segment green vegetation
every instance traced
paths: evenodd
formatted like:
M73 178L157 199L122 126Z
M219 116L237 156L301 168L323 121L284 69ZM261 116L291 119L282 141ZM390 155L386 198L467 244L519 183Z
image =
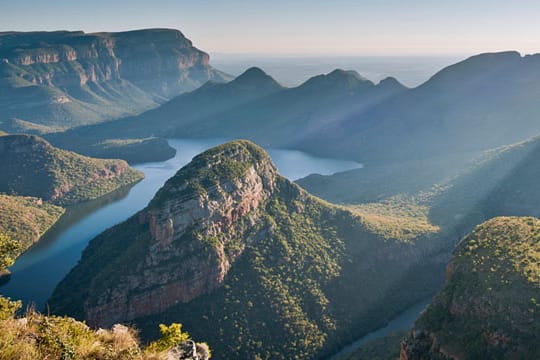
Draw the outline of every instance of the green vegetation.
M396 196L377 203L368 203L350 206L359 215L365 220L366 226L369 230L380 235L381 237L389 239L399 239L403 241L409 241L430 234L435 235L440 231L440 227L432 224L429 219L429 207L426 205L421 205L418 200L412 197L400 196Z
M143 174L131 168L123 161L94 159L56 148L36 136L22 135L9 135L0 137L0 161L4 165L0 177L0 232L8 236L19 244L18 250L12 255L17 256L38 240L60 217L64 212L63 206L94 199L140 180Z
M0 233L0 272L13 264L15 258L20 250L21 246L20 243L3 234Z
M265 153L263 149L248 141L242 140L238 140L224 144L219 145L194 157L190 163L184 167L172 178L168 182L168 186L163 187L156 195L149 205L151 207L158 207L171 198L185 197L188 198L203 193L209 188L221 182L243 177L250 166L254 163L265 161L271 162L269 156ZM208 166L208 164L219 164L219 166ZM179 194L177 189L181 189Z
M0 179L0 192L12 195L33 196L62 206L97 198L123 186L129 185L141 179L143 174L129 167L125 162L118 160L105 160L89 158L67 151L56 148L38 137L25 135L12 135L0 137L0 161L5 164Z
M531 359L540 357L540 345L537 340L540 335L540 220L535 218L501 217L486 221L463 239L456 250L448 268L448 279L445 287L416 323L414 328L432 334L441 352L447 352L463 359L473 359L482 358L499 359L516 358Z
M155 360L168 358L169 351L191 340L188 334L181 332L181 324L161 325L162 337L145 348L141 345L135 329L118 324L109 330L102 329L92 330L84 323L68 317L48 316L42 315L32 310L28 310L22 318L15 315L22 305L19 301L11 301L0 296L0 360L18 359L23 360L45 359L58 360L95 359L122 360ZM209 350L207 344L196 344L198 353L202 349L205 356L200 358L204 360L209 358ZM176 358L185 358L181 356Z
M167 143L166 139L152 137L148 138L113 138L90 135L81 136L78 132L83 132L82 128L47 135L46 139L56 146L68 150L91 157L101 158L122 159L132 164L136 163L162 161L172 158L176 154L176 150ZM109 136L119 136L116 133Z
M21 246L15 257L34 243L60 218L64 211L61 207L44 202L37 198L17 196L11 196L0 194L0 206L3 210L0 214L0 232L8 236L12 239L18 242Z
M155 281L157 275L174 274L173 285L195 278L194 288L203 285L216 262L223 265L227 272L223 284L209 293L204 292L187 303L179 302L156 314L134 319L144 339L152 339L158 336L155 325L165 320L181 319L189 333L197 337L204 336L221 358L311 358L333 353L341 346L382 325L395 314L430 294L436 276L419 265L421 256L430 245L433 228L424 224L425 208L412 206L400 215L413 214L419 218L405 240L391 237L405 231L381 231L381 224L371 220L366 214L368 209L351 210L329 204L308 194L296 185L277 175L268 155L248 141L235 141L214 148L198 156L166 183L146 209L91 241L80 262L58 286L49 302L52 312L84 319L92 307L107 307L111 291L119 295L121 309L127 302L121 299L146 299L154 284L131 287L144 272L144 282ZM265 192L273 184L268 198L227 226L225 232L217 231L228 219L214 207L231 206L228 202L241 203L255 195L245 183L239 192L229 193L253 168L265 186ZM171 240L161 239L158 246L152 234L172 217L181 224L192 216L172 214L187 205L187 215L217 210L217 214L190 225ZM150 225L148 218L156 219L159 225ZM166 279L159 287L169 286ZM222 209L225 215L232 209Z

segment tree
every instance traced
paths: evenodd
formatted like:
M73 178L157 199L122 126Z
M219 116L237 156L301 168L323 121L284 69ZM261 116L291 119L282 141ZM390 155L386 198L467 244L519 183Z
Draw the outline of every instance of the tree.
M12 265L16 257L22 249L22 247L20 243L3 234L0 234L0 271L1 271L8 267Z

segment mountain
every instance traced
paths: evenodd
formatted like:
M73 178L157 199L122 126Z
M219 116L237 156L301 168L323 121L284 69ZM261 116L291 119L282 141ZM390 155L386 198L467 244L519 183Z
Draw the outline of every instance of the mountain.
M332 205L312 196L278 174L268 155L259 147L243 139L215 147L197 156L162 187L147 207L126 221L106 231L90 242L79 263L56 288L48 304L54 314L68 314L95 326L107 326L119 321L135 323L144 339L156 337L155 324L180 319L188 331L197 337L203 333L218 358L316 358L330 353L359 336L381 325L399 311L431 294L436 276L424 269L431 260L424 257L435 245L430 236L433 228L408 225L406 231L386 231L381 215L374 219L362 216L352 210Z
M266 146L294 148L323 156L354 159L367 164L381 164L474 153L524 140L540 133L540 125L536 119L540 114L540 106L536 100L540 92L540 55L521 56L518 52L503 52L478 55L443 69L422 85L413 89L407 89L390 77L376 85L352 71L336 70L328 74L314 77L298 87L279 89L273 85L274 91L264 92L268 83L275 83L259 71L253 73L252 98L239 90L237 102L232 100L237 92L232 84L225 84L213 90L210 84L192 93L173 100L163 108L136 117L122 120L118 124L93 127L84 130L88 134L96 133L106 137L116 133L128 137L155 136L248 138Z
M0 176L0 192L12 195L31 196L60 205L67 205L96 198L121 187L142 180L143 174L129 167L125 161L119 160L106 160L89 158L67 151L56 148L37 136L27 135L9 135L0 137L0 162L3 166L3 170Z
M158 108L151 110L140 115L102 124L74 129L72 132L82 137L100 137L105 138L113 136L136 137L156 136L242 138L248 138L264 145L285 147L296 143L303 138L338 121L345 115L380 102L406 90L394 79L387 79L376 85L353 71L336 70L328 74L313 77L297 88L284 88L259 68L250 68L230 83L220 84L209 83L190 93L181 95ZM64 137L73 136L68 133Z
M540 55L521 56L518 52L503 52L477 55L443 69L422 85L350 115L330 128L310 135L295 147L327 156L344 156L371 163L409 160L458 153L480 151L521 141L540 133L540 123L536 120L540 115L540 103L536 100L540 94Z
M537 340L540 335L540 266L540 219L525 217L501 217L495 218L480 225L460 242L448 267L446 285L416 322L408 338L402 343L401 358L406 360L427 359L532 359L540 357L540 345Z
M147 29L116 33L92 33L60 31L50 32L0 32L0 106L3 110L0 121L7 121L14 118L41 125L64 128L87 123L92 123L137 113L157 105L183 92L193 90L209 80L220 81L227 80L228 76L212 68L209 64L209 56L195 47L180 31L169 29Z
M463 229L456 235L463 236L475 226L490 218L498 216L540 216L540 193L535 179L540 175L540 137L535 137L530 140L488 151L474 161L470 166L448 181L442 184L436 192L429 214L430 219L435 223L440 224L445 223L458 229Z
M221 83L209 82L193 92L183 94L154 109L145 112L138 116L125 118L93 126L85 126L76 128L63 134L58 134L58 139L68 141L75 136L79 138L109 138L112 134L116 137L120 134L124 137L169 136L181 126L185 126L202 121L206 117L222 113L236 107L285 89L259 68L250 68L229 83Z

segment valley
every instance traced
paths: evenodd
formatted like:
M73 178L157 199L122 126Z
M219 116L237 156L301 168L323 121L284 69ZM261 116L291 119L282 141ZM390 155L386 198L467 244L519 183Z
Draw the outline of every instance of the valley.
M178 140L170 139L170 143L177 151L175 157L164 162L138 165L134 168L145 174L145 178L131 188L125 188L93 201L69 207L56 224L35 244L20 257L11 268L11 280L0 288L0 294L22 300L24 305L33 303L41 310L55 286L78 261L82 252L90 240L106 229L126 219L145 206L164 182L196 155L214 145L221 143L223 139L189 140ZM329 174L360 165L332 159L322 159L298 152L279 149L270 150L274 161L288 178L295 179L314 173ZM27 287L28 282L35 282L36 278L40 278L35 286Z
M369 31L353 38L346 33L299 39L289 35L310 11L287 23L299 4L265 22L274 8L237 17L245 9L216 3L195 21L188 16L192 3L163 24L183 23L191 38L175 28L150 27L131 31L131 21L118 25L143 4L131 3L128 8L98 16L92 30L24 31L0 29L0 359L191 360L226 359L438 360L531 359L540 357L540 304L540 102L540 54L512 47L478 46L484 50L450 53L436 30L413 47L404 34L417 20L382 38L376 33L401 22L388 10L377 14L375 3L351 29L379 18ZM343 10L365 6L327 4L311 31L331 31L350 20ZM370 47L397 37L403 44L399 57L361 47L377 37ZM219 49L251 41L250 53L219 53ZM439 55L418 53L428 40L445 45ZM157 6L140 13L137 21L148 22L164 9ZM110 32L94 28L107 17L116 18ZM322 19L338 10L342 19L331 26ZM277 33L257 37L262 28L270 28ZM499 33L499 45L511 39ZM261 11L261 3L245 5ZM179 11L176 1L167 5ZM353 47L357 55L345 55ZM447 31L446 17L440 24Z

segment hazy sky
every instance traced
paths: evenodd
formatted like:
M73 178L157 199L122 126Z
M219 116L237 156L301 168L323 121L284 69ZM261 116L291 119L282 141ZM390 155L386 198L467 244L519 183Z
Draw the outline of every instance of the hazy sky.
M362 55L407 54L468 54L480 52L513 49L526 53L540 52L540 0L324 0L112 0L0 0L0 30L53 30L116 31L152 27L178 28L200 48L208 52L245 53Z

